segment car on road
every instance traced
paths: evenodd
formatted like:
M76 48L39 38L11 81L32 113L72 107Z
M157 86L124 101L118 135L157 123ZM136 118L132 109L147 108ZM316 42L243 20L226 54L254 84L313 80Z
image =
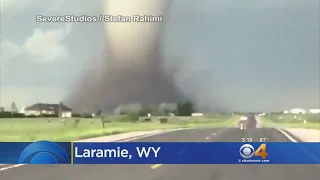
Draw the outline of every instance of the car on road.
M257 122L255 116L253 114L249 114L246 116L241 116L238 124L240 128L240 129L255 128L257 124Z
M257 121L254 115L250 115L252 116L248 116L246 124L246 128L256 128L257 122Z

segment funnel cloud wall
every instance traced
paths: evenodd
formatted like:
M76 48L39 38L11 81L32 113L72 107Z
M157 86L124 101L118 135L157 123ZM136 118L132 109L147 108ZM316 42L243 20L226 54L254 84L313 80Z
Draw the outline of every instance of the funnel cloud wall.
M98 108L101 108L106 111L112 111L121 104L138 103L143 105L154 104L165 102L175 102L182 100L182 96L175 86L170 75L164 73L162 66L161 41L165 23L171 4L171 0L133 0L129 1L125 0L104 0L103 5L105 14L117 16L119 15L132 17L133 15L148 16L163 16L163 22L108 22L104 24L107 47L106 57L100 63L92 63L92 66L100 66L99 72L86 69L80 80L78 80L74 90L68 98L68 103L77 111L91 111Z

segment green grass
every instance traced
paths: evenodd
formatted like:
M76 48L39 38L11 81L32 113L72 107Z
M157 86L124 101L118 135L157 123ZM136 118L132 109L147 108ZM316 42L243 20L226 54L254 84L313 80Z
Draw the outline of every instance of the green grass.
M262 120L262 124L263 126L274 127L293 128L297 128L316 129L320 129L320 114L302 114L298 115L290 114L284 114L280 115L270 115L262 116L260 119ZM304 121L305 119L307 123L305 124L304 125Z
M232 125L236 119L235 117L220 117L199 117L180 120L179 118L174 117L170 118L168 123L164 124L159 124L157 120L153 120L153 122L128 122L122 117L113 117L106 119L110 122L105 123L105 129L102 128L102 124L100 119L82 119L76 127L74 127L75 118L66 119L65 123L60 118L34 118L0 119L0 141L14 141L12 142L23 141L52 140L53 141L68 141L115 134L135 131L139 131L163 129L185 128L206 127L223 127L232 126Z

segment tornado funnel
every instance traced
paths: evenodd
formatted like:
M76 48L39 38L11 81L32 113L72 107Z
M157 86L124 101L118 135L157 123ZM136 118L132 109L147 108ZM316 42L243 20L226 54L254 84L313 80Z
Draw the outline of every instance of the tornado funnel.
M113 59L112 63L121 64L118 67L126 68L128 66L137 66L144 67L152 63L157 63L157 58L151 58L151 55L154 55L156 49L160 44L160 37L163 32L164 23L168 17L167 13L171 5L171 0L134 0L130 1L124 0L104 0L105 14L110 16L109 20L113 19L113 22L109 22L105 23L105 29L109 52ZM118 22L122 20L127 19L127 22Z
M106 111L112 111L120 105L136 103L143 105L156 104L164 102L178 102L182 97L175 87L170 75L165 74L161 64L162 59L161 52L161 41L163 34L165 22L169 18L168 14L171 4L171 0L104 0L103 3L105 18L106 21L104 25L107 48L106 57L106 64L101 64L106 67L99 74L99 76L86 75L86 79L90 78L90 84L86 81L81 81L84 85L74 93L71 98L73 106L81 109L93 107L99 107Z

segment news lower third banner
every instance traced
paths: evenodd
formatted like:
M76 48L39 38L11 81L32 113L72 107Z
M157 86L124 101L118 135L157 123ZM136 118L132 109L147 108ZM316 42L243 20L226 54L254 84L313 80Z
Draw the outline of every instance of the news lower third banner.
M265 142L267 143L249 143L205 142L141 142L124 142L118 143L114 142L98 143L79 143L61 142L40 141L36 142L0 142L0 164L320 164L320 143L295 143L291 142L285 143Z

